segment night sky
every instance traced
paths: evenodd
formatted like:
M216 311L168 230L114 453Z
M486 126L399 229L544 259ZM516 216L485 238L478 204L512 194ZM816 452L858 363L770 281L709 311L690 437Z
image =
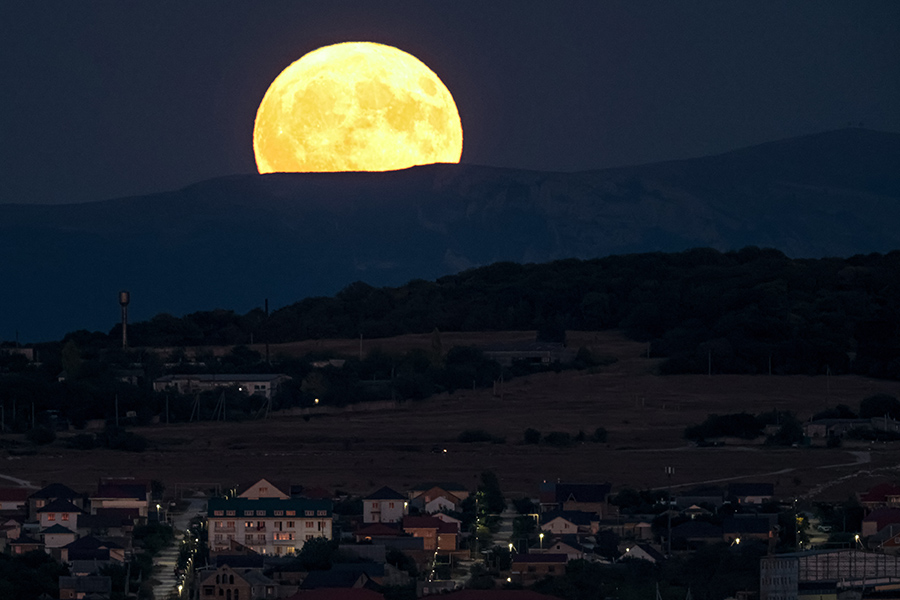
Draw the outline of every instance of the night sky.
M255 111L270 82L291 62L321 45L363 39L393 45L418 57L440 76L457 101L465 134L462 162L527 169L574 171L699 156L782 138L862 124L868 128L900 132L900 3L895 0L855 2L591 1L561 3L518 0L322 1L259 1L37 2L4 2L0 8L2 56L0 79L3 91L0 203L81 202L170 190L212 177L255 172L251 141Z

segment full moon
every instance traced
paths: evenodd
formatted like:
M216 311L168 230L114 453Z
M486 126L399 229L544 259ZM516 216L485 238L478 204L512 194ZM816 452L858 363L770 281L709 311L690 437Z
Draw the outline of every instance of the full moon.
M433 71L412 55L390 46L367 42L348 42L323 47L308 53L282 71L269 87L257 111L253 136L255 158L260 173L287 172L385 171L433 163L459 163L462 150L462 128L456 105L448 89Z

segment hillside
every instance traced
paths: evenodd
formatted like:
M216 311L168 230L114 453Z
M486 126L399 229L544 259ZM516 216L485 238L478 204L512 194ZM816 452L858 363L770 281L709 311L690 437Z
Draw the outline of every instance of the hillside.
M129 288L133 297L132 315L139 320L161 311L176 314L219 306L245 311L269 297L275 307L309 296L329 295L359 279L373 285L397 285L416 278L428 279L499 261L532 262L701 247L729 250L751 245L776 248L797 257L843 256L900 249L900 135L853 129L776 142L712 157L582 173L545 173L463 165L434 165L387 173L285 174L230 177L208 181L166 194L63 206L0 205L0 273L6 292L0 296L0 338L11 339L17 330L25 340L50 340L76 328L108 330L117 319L116 291Z

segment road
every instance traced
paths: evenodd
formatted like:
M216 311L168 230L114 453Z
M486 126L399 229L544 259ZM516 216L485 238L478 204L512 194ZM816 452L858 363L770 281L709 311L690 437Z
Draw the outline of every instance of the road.
M174 572L183 538L192 518L199 515L205 515L206 503L207 499L203 497L190 498L188 506L184 512L171 515L173 527L175 532L175 544L163 550L154 559L154 579L156 583L153 588L155 600L164 600L171 597L177 597L179 581L176 577Z

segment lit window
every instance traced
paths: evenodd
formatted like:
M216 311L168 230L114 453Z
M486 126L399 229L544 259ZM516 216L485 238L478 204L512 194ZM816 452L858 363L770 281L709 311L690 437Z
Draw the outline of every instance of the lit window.
M226 512L226 516L235 516L235 511L233 510L227 510Z
M61 518L62 521L68 521L69 519L69 513L62 513Z
M55 514L53 513L48 513L47 520L50 521L55 521Z
M214 512L214 516L224 516L224 511L220 510L215 510Z

